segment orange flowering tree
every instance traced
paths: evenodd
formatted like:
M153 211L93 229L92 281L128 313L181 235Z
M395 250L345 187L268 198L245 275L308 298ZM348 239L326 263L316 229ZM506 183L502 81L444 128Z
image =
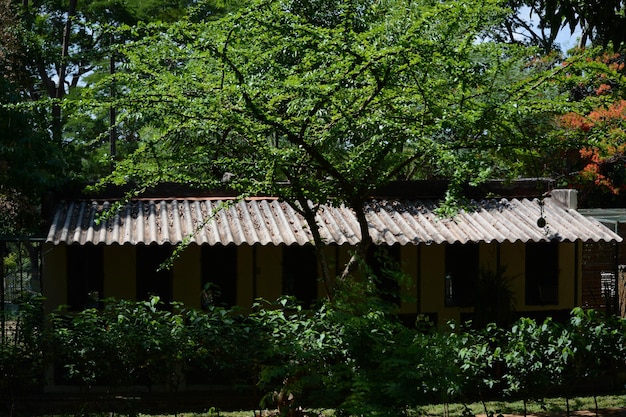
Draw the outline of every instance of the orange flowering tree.
M607 74L598 77L596 85L581 85L572 90L572 98L577 99L592 95L602 99L600 105L585 114L569 113L559 117L560 135L572 145L562 165L562 174L567 175L569 184L580 188L587 195L618 195L626 192L626 92L623 84L625 72L625 55L616 53L600 56L596 60L607 67Z

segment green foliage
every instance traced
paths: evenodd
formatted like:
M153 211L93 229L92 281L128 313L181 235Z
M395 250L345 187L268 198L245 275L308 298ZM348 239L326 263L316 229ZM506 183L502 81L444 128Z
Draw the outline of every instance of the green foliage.
M47 121L41 112L20 110L14 106L21 100L18 86L4 77L0 77L0 130L4 134L0 145L0 233L7 235L29 234L39 229L41 220L38 205L41 195L51 187L57 185L60 177L65 170L61 144L53 143L45 133Z
M259 304L256 306L259 311L252 316L252 320L260 328L262 348L260 359L259 385L267 394L262 401L266 404L293 407L300 401L304 392L309 392L319 401L333 406L339 399L338 395L340 391L338 380L330 379L331 369L335 369L339 379L349 376L347 370L342 366L343 358L340 337L335 331L329 312L324 307L313 313L304 311L289 298L282 298L269 309ZM327 389L327 385L336 387L338 392ZM290 402L286 400L291 397L295 399Z
M497 377L498 366L501 362L499 359L502 349L500 345L503 329L497 327L493 324L489 324L483 329L477 329L452 333L450 337L456 339L456 354L453 361L460 371L461 384L459 393L461 398L469 399L478 397L483 403L489 394L501 388ZM484 414L490 414L486 408Z
M512 396L521 396L524 400L531 399L541 399L545 397L549 388L555 386L554 382L559 380L562 372L562 356L558 345L559 341L558 335L559 327L552 320L548 319L541 324L531 319L523 318L513 324L510 331L506 334L505 344L501 352L501 357L507 372L502 376L506 382L505 393Z
M243 317L235 311L213 307L206 311L188 310L174 303L169 310L155 298L149 301L133 302L108 300L102 310L88 309L70 316L54 313L48 335L42 331L41 302L27 301L20 311L24 318L21 335L14 344L3 344L0 349L1 391L6 392L34 388L41 383L43 371L48 364L56 364L57 382L76 384L86 389L98 385L121 391L140 385L178 390L183 384L226 385L236 389L258 387L264 407L277 407L283 415L297 408L333 408L337 415L398 416L426 404L506 397L541 402L546 395L569 391L574 383L623 369L625 359L624 320L603 317L594 311L573 310L570 322L561 324L548 319L540 323L527 318L518 319L509 329L490 325L482 329L459 327L453 323L438 329L408 328L367 300L360 310L342 309L339 304L325 304L314 310L303 310L289 298L282 298L274 303L257 302L254 313ZM492 413L484 402L485 414Z
M154 296L150 301L140 302L109 302L102 311L95 309L86 309L70 317L63 314L53 314L52 341L56 363L62 366L64 371L63 379L67 382L88 386L96 384L116 386L143 385L150 387L156 384L172 388L177 387L182 380L182 363L187 346L184 320L181 314L161 309L159 298Z
M605 47L612 43L616 48L626 42L626 37L622 29L626 21L626 2L619 0L606 1L596 4L587 1L575 2L560 0L550 0L544 1L530 0L520 2L533 8L539 15L542 28L548 28L556 32L562 27L567 27L573 35L576 29L581 30L582 43L583 47L588 40L594 45L601 45Z
M128 184L141 188L166 181L212 189L228 188L241 195L274 195L311 214L305 218L312 231L318 228L313 216L321 203L345 204L355 211L361 234L357 255L363 256L371 240L363 206L374 190L396 179L448 179L453 182L447 200L456 200L462 183L478 184L490 178L512 178L524 175L542 176L539 155L551 154L565 145L560 138L549 135L554 115L585 109L590 99L570 101L570 86L598 72L585 57L574 57L564 66L552 59L537 59L537 49L494 41L489 35L509 13L498 0L428 1L323 0L312 2L272 0L254 1L219 19L182 19L172 23L122 26L115 36L133 40L117 46L116 53L123 65L112 75L98 80L75 104L88 116L114 107L118 112L117 128L133 130L136 146L129 147L130 154L115 163L115 171L101 183ZM325 244L318 235L314 243L319 248Z
M20 182L33 181L40 187L44 182L48 189L70 180L93 181L110 172L114 157L109 149L110 137L119 143L116 153L119 157L135 151L137 132L134 125L126 121L118 126L111 126L111 108L107 106L82 113L77 111L84 99L82 91L102 79L103 75L113 73L123 62L122 57L116 54L115 47L130 40L116 32L113 28L139 25L151 22L171 22L187 18L190 13L196 20L213 19L237 8L237 2L176 0L78 1L54 1L22 2L7 0L2 5L0 38L0 60L3 70L0 80L0 95L4 96L6 82L11 81L14 94L12 102L19 102L24 113L3 114L4 97L0 97L0 125L6 134L0 152L0 182L5 185L5 166L10 168L11 180ZM112 87L96 91L97 100L105 97L109 100L122 90ZM41 187L33 188L27 184L17 189L23 192L41 193Z
M568 342L567 349L563 349L563 359L566 365L566 374L576 380L581 380L590 377L596 377L605 372L613 373L623 365L621 359L626 355L626 344L624 327L626 323L623 319L619 320L612 316L607 317L594 310L584 310L576 307L572 312L568 327Z
M514 293L511 287L512 278L506 275L506 267L500 267L496 270L481 270L474 288L474 298L473 303L474 309L473 322L477 327L482 328L493 322L502 327L507 327L512 323L516 302Z
M15 323L15 331L0 342L0 393L7 398L11 398L15 395L39 390L43 383L43 377L47 358L44 355L46 343L43 327L43 300L39 297L24 295L21 299L14 301L19 307L17 314L11 318Z
M189 310L184 311L185 335L186 337L183 362L183 369L188 379L188 383L201 384L214 384L238 386L249 386L255 384L260 360L264 347L261 330L250 318L240 315L236 311L210 305L207 311Z
M510 149L528 150L526 138L516 120L532 118L536 111L548 112L555 97L542 98L523 87L531 82L542 84L552 77L533 78L523 50L483 40L483 31L498 22L503 13L496 3L420 2L322 2L325 6L275 0L214 22L195 24L180 22L167 28L148 28L142 40L124 49L128 72L115 75L115 81L128 87L129 94L115 103L130 118L141 117L143 125L158 128L158 145L146 137L146 147L133 159L150 167L158 166L158 175L181 180L181 163L187 168L186 180L202 183L221 179L224 171L236 174L231 185L250 191L251 186L274 192L275 180L293 180L314 197L326 196L328 191L346 200L365 194L389 179L430 176L478 180L502 165ZM154 177L146 174L144 179L136 169L131 177L141 182Z

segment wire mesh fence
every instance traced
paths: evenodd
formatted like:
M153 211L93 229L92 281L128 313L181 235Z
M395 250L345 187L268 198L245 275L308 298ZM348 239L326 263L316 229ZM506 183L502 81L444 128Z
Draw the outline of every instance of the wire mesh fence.
M0 343L11 343L17 341L19 334L20 312L20 304L24 299L40 292L41 260L41 251L40 242L36 239L24 238L0 239Z

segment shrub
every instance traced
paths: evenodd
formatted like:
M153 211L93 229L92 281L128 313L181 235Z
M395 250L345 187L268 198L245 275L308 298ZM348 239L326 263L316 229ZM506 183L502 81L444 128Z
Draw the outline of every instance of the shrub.
M502 395L529 400L540 400L548 394L568 387L573 378L580 380L596 377L602 372L613 372L625 364L625 320L604 317L596 312L574 309L569 323L559 324L549 319L540 323L523 317L507 329L491 324L482 329L449 324L440 328L407 328L380 303L366 301L356 307L339 303L324 303L315 310L303 310L291 298L282 298L274 303L258 302L252 315L241 315L236 311L213 306L205 311L184 308L179 304L164 306L157 297L146 302L106 300L103 309L88 309L71 315L56 313L51 316L51 325L46 334L41 325L41 300L29 300L21 311L22 328L14 343L0 345L0 391L32 390L41 383L46 363L56 363L60 382L76 384L88 388L94 385L104 385L123 389L138 385L178 390L182 382L228 386L232 388L258 386L267 407L278 406L284 413L299 406L335 408L338 415L403 415L408 409L427 403L482 399Z
M45 340L43 329L43 301L41 297L25 294L16 301L19 307L15 317L16 322L15 333L0 344L0 393L6 393L12 398L14 394L31 392L39 389L43 385Z
M185 356L184 350L187 344L184 318L181 314L161 309L159 297L154 297L147 301L134 302L107 300L103 310L87 309L70 316L58 313L52 314L52 349L58 370L62 368L63 372L58 378L61 382L72 383L85 386L98 385L120 386L143 385L150 387L159 384L175 390L182 380L180 369Z

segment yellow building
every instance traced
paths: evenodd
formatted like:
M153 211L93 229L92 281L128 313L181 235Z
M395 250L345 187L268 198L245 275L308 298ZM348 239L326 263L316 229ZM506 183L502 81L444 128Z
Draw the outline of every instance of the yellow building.
M48 311L64 303L75 309L89 307L102 298L143 299L155 293L165 301L179 301L188 306L200 308L203 302L240 306L245 312L258 297L273 301L282 294L294 295L306 305L326 295L314 252L310 229L302 216L287 203L268 197L241 200L219 196L169 198L152 195L131 200L117 207L112 199L75 199L61 202L56 210L43 250L43 290ZM477 310L486 311L477 294L485 277L506 278L506 288L513 294L517 314L559 314L581 304L582 246L585 241L622 241L619 236L592 218L581 216L576 209L576 192L572 190L553 190L549 195L536 198L497 198L472 200L452 218L438 216L439 200L434 198L376 197L365 206L371 237L378 248L386 248L387 255L399 264L408 281L405 285L390 288L397 292L398 313L410 323L419 315L426 315L438 323L471 318ZM360 230L353 212L348 207L327 205L320 208L316 218L333 275L339 274L360 238ZM171 267L162 267L176 250Z

